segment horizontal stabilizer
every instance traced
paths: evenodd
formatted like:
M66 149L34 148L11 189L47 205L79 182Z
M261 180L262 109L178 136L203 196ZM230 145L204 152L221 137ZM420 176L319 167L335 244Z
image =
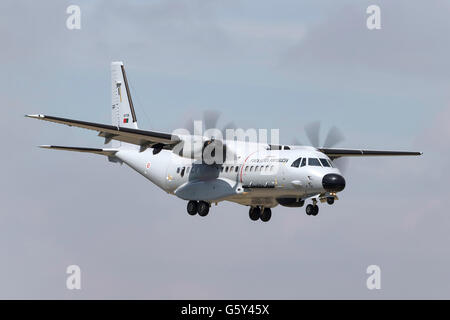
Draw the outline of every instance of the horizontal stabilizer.
M112 156L119 150L115 149L105 149L97 148L77 147L59 146L45 145L41 145L40 148L51 149L57 150L72 151L79 152L90 153L108 156Z

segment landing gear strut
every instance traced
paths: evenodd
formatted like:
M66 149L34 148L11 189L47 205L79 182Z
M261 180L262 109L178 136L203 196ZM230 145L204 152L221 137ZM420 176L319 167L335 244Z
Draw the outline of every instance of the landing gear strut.
M316 205L308 204L306 207L306 214L309 215L315 216L317 215L319 211L319 207L315 204Z

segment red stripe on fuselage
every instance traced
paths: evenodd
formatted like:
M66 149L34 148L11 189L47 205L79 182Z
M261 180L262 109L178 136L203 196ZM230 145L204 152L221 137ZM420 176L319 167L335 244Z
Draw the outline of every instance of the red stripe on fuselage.
M255 152L250 153L244 161L242 166L241 169L240 176L240 180L241 184L243 182L242 180L242 176L245 164L249 157L253 154L257 152L258 151L253 151Z

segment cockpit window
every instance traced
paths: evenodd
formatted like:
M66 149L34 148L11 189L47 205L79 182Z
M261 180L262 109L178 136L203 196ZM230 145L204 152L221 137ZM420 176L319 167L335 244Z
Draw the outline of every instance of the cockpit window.
M316 158L309 158L308 161L308 165L311 166L319 166L319 167L321 166L319 160Z
M327 159L321 158L319 159L323 167L330 167L330 165L327 161Z
M331 160L327 160L330 165L330 167L333 167L334 168L333 162Z
M299 158L297 159L292 163L291 167L296 167L298 168L302 159L303 158Z
M307 166L306 165L306 158L303 158L301 163L301 167Z

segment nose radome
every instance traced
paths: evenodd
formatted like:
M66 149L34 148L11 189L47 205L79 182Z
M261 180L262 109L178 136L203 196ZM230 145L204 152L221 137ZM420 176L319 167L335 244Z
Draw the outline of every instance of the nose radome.
M322 182L323 187L326 191L335 192L342 191L345 187L345 181L344 177L338 174L330 173L331 174L327 174L323 177Z

